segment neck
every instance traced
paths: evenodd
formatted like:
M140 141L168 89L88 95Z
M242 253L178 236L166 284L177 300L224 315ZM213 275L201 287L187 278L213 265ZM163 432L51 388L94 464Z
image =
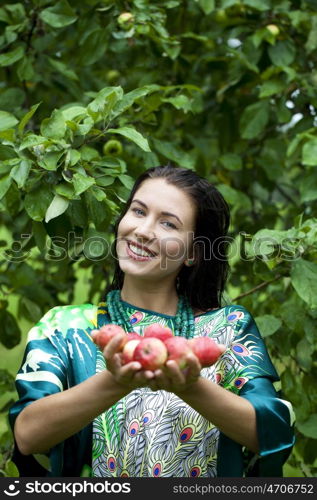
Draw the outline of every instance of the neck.
M151 284L143 282L139 283L130 280L125 277L122 289L121 290L121 299L135 306L141 308L146 309L160 313L170 315L176 315L178 301L178 297L174 283L166 286L166 283L157 283Z

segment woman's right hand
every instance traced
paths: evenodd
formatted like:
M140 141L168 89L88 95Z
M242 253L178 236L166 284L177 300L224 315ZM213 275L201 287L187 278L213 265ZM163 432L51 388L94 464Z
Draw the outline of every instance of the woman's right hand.
M154 379L154 372L147 370L142 370L142 367L140 363L135 361L122 365L122 360L120 352L120 347L124 338L124 335L119 334L112 338L104 349L103 354L105 358L108 371L110 371L114 377L117 383L129 388L134 389L139 387L148 386L150 380Z

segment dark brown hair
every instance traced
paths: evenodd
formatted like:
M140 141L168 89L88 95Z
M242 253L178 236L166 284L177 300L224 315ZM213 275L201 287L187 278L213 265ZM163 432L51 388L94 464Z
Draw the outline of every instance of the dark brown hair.
M196 205L196 223L194 239L195 264L190 267L183 265L177 277L177 291L188 298L192 308L204 311L210 308L217 308L222 306L222 297L229 270L227 255L227 236L230 220L229 207L216 187L193 171L185 168L166 166L157 166L149 169L139 176L133 187L129 198L122 212L116 222L114 228L116 239L119 223L127 212L134 197L141 184L148 179L163 178L170 184L180 189L189 195ZM115 289L122 289L124 274L119 265L118 259L116 259L113 280L106 292ZM115 239L112 251L117 258Z

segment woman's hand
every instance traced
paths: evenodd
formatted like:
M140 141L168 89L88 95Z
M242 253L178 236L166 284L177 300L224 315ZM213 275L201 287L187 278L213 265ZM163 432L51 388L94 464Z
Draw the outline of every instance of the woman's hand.
M198 380L200 376L201 366L197 357L192 352L186 356L187 366L185 369L181 370L175 360L168 360L163 367L154 372L154 378L147 385L153 390L163 390L176 393L174 394L180 393L191 388Z
M122 366L122 359L120 349L124 335L119 334L112 338L104 349L103 352L106 362L107 368L112 374L118 383L132 389L149 385L149 381L154 378L154 372L147 370L142 370L142 365L138 362L131 362Z

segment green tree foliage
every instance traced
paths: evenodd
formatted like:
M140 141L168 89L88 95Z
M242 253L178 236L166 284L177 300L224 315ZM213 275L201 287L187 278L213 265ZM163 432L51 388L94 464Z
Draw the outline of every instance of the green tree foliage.
M110 277L112 270L110 247L113 237L112 223L136 176L148 167L169 162L193 169L217 185L232 208L230 247L231 276L227 291L228 300L245 305L255 316L281 377L284 397L293 403L297 419L295 448L285 468L286 476L312 476L316 474L317 404L316 380L317 254L317 220L315 211L317 195L317 93L317 0L271 0L121 1L103 0L27 0L23 2L6 1L0 8L0 218L1 225L0 288L1 354L21 346L21 321L34 323L53 305L73 302L75 286L82 271L91 272L85 300L96 302ZM7 408L15 397L12 372L3 368L0 372L1 401L0 450L2 475L17 475L9 456L13 441L5 419ZM17 303L16 315L12 309L12 299Z

